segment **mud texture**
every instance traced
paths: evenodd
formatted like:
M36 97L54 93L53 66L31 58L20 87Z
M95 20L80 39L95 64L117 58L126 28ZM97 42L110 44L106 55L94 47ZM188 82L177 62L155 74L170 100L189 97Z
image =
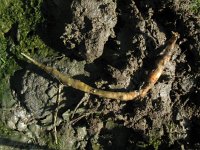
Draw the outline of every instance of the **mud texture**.
M114 33L113 29L117 21L115 8L116 10L116 3L115 3L111 0L104 1L100 1L92 0L94 1L86 0L82 0L80 1L73 1L71 6L72 12L72 22L71 24L67 24L65 28L65 32L62 37L65 44L70 48L75 48L76 46L76 53L79 53L78 55L83 57L84 58L89 62L93 62L93 61L101 56L103 52L104 45L110 36ZM77 52L77 48L79 51Z
M17 78L20 82L16 85L13 85L12 89L15 89L17 93L20 93L20 97L22 103L25 104L29 112L33 113L34 117L37 118L43 118L53 112L50 110L54 109L58 93L58 88L61 88L61 98L66 97L66 92L63 92L64 88L64 86L47 74L36 69L33 65L28 65L30 66L27 66L28 71L17 71L15 74L15 81ZM76 60L72 61L71 61L67 58L61 58L61 59L54 61L51 58L51 66L57 68L63 72L70 75L71 76L77 76L83 74L87 75L87 73L84 69L85 61L81 61L77 62ZM33 73L31 70L35 70L34 69L38 71L38 74ZM74 99L76 99L76 96L73 96ZM39 85L34 83L40 83ZM24 77L21 79L22 75Z
M148 74L154 66L156 58L163 49L165 41L170 37L172 31L178 32L181 36L175 48L176 50L171 60L167 65L162 76L145 98L135 101L125 103L120 101L104 99L78 91L62 85L52 77L30 64L25 68L15 73L11 80L11 86L16 100L20 101L21 107L25 108L33 117L34 123L42 128L42 132L51 131L53 136L55 134L54 129L57 125L57 135L59 139L58 149L68 148L69 149L199 149L200 141L198 137L200 136L200 111L199 113L200 101L200 17L193 14L189 7L188 1L183 0L171 1L146 0L142 1L126 0L127 1L119 0L115 1L109 0L105 0L101 1L97 0L83 0L77 1L71 1L71 7L66 9L73 17L67 21L64 33L60 34L62 38L57 40L63 41L67 51L71 51L70 55L63 55L65 58L58 58L42 60L45 64L56 67L62 72L66 73L95 87L108 90L127 91L140 88L144 83ZM56 125L52 122L56 107L58 109L58 113ZM60 95L61 99L59 103L56 99L58 94L58 85L60 85L61 91ZM51 3L63 9L62 0L56 2ZM50 38L57 30L52 28ZM12 122L12 126L16 129L16 124ZM40 135L35 137L39 142ZM47 24L49 29L51 29L51 24ZM59 14L55 20L60 18Z

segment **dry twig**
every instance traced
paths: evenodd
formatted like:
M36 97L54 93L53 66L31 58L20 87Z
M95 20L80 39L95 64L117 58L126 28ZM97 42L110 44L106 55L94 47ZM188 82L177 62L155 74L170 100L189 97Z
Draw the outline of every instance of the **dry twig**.
M58 85L58 90L57 94L56 105L57 105L54 113L54 134L55 144L58 144L57 135L57 131L56 126L57 122L57 118L59 107L60 102L61 98L60 99L61 91L61 87L59 82Z

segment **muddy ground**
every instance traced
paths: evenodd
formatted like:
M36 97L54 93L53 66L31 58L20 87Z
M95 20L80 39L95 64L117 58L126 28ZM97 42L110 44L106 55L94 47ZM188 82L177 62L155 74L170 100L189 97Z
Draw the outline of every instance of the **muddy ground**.
M33 143L32 146L43 148L43 146L47 146L51 149L161 149L200 149L200 111L199 113L200 102L200 20L199 16L191 11L189 2L186 0L167 1L147 0L142 1L126 0L127 1L119 0L115 1L111 0L105 0L101 1L95 0L72 0L68 1L60 0L43 2L42 10L45 17L46 21L41 30L38 34L45 43L55 51L55 56L45 58L41 57L35 59L48 65L57 68L61 71L94 87L107 90L116 91L128 91L138 89L144 84L148 74L152 69L155 63L156 58L163 49L166 41L171 35L171 30L180 33L180 38L177 42L172 60L168 63L160 79L144 98L128 102L123 102L119 100L115 100L107 99L85 93L79 91L63 85L51 76L40 70L40 69L24 60L22 64L23 69L17 70L10 80L13 98L17 101L8 115L4 120L9 128L23 133L25 138L24 142L29 143ZM31 145L24 145L31 147Z

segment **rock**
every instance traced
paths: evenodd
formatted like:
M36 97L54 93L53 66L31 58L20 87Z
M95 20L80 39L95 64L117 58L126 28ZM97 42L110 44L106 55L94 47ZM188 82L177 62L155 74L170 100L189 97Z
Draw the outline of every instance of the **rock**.
M79 141L80 139L80 141L85 139L85 137L87 134L86 127L81 127L83 128L78 128L77 131L77 137Z
M17 130L20 131L26 131L27 130L27 126L24 122L20 121L17 123Z
M15 123L11 120L10 119L7 123L8 127L12 129L16 129L16 127Z
M15 97L17 100L17 96L22 95L24 96L20 100L25 106L28 110L29 112L33 114L36 119L38 118L42 118L51 114L53 110L49 109L55 106L57 102L58 89L58 85L57 81L43 72L39 74L38 74L33 71L28 71L24 72L20 71L15 73L15 76L12 77L15 78L17 83L13 86L17 88L16 89L16 97ZM85 61L79 61L79 62L75 60L71 61L68 57L49 63L51 65L58 69L62 72L72 76L80 75L83 74L88 75L88 74L84 69L84 67L86 63ZM61 100L66 99L66 94L65 92L61 92ZM22 118L25 114L24 113L23 111L16 114ZM64 91L65 86L61 85L60 84L61 91ZM18 85L21 85L21 89L16 87ZM33 70L34 70L32 66L30 66ZM75 94L78 96L80 95Z

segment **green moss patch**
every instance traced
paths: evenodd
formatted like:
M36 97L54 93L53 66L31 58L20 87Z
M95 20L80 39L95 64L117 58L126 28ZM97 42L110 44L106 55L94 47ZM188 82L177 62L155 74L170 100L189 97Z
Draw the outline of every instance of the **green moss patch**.
M10 77L19 67L16 61L16 59L22 58L20 54L22 52L46 56L50 50L40 38L37 33L42 25L44 24L45 20L42 14L41 7L42 9L43 0L37 0L39 1L31 0L27 1L19 0L2 0L0 7L0 55L1 53L0 60L0 97L0 101L1 107L8 107L8 102L12 99L11 94L9 80L10 82Z

